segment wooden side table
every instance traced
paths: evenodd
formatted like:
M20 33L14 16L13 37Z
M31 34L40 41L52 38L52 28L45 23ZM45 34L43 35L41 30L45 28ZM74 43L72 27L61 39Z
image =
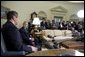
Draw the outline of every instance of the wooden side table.
M84 47L84 43L83 43L76 41L64 41L66 42L62 42L61 45L66 48L71 49L83 49Z

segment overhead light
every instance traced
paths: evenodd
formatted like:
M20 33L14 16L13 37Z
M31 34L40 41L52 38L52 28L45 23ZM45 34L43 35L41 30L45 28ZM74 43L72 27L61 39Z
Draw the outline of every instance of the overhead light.
M77 16L80 18L84 18L84 10L80 10L79 12L78 10Z

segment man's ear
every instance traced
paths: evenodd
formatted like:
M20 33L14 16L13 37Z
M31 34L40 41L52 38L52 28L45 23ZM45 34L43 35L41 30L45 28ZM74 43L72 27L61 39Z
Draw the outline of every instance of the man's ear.
M15 16L13 16L12 19L15 19Z
M16 17L17 16L13 16L12 18L15 22Z
M13 16L14 19L18 17L17 16Z

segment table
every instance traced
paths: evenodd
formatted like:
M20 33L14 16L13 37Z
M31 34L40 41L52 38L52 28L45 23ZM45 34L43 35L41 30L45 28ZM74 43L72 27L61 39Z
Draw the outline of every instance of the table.
M60 45L61 42L73 39L73 37L65 36L56 36L58 37L54 37L54 40L57 45L58 48L60 48L61 44Z
M66 42L62 42L61 45L66 48L71 49L84 49L84 43L76 41L64 41Z
M60 56L60 54L67 52L68 53L69 52L73 54L74 54L74 50L72 49L49 49L51 50L41 51L40 51L26 55L27 56Z
M68 55L75 56L84 56L84 54L76 50L72 49L51 49L44 51L40 51L26 55L27 56L64 56L70 54Z

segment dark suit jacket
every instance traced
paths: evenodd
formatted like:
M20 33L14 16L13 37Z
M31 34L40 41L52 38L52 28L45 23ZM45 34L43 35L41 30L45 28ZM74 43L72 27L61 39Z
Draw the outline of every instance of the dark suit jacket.
M49 22L45 22L46 29L51 29L51 23Z
M14 24L9 21L7 21L3 26L2 31L3 37L6 44L6 47L8 51L21 51L32 52L32 50L29 46L28 48L25 44L23 44L21 36L18 30L18 28L16 28Z
M24 43L28 45L32 45L32 41L28 38L30 38L28 33L26 29L23 27L19 29L21 35Z
M46 22L44 22L42 21L40 25L41 27L45 27L46 29Z

